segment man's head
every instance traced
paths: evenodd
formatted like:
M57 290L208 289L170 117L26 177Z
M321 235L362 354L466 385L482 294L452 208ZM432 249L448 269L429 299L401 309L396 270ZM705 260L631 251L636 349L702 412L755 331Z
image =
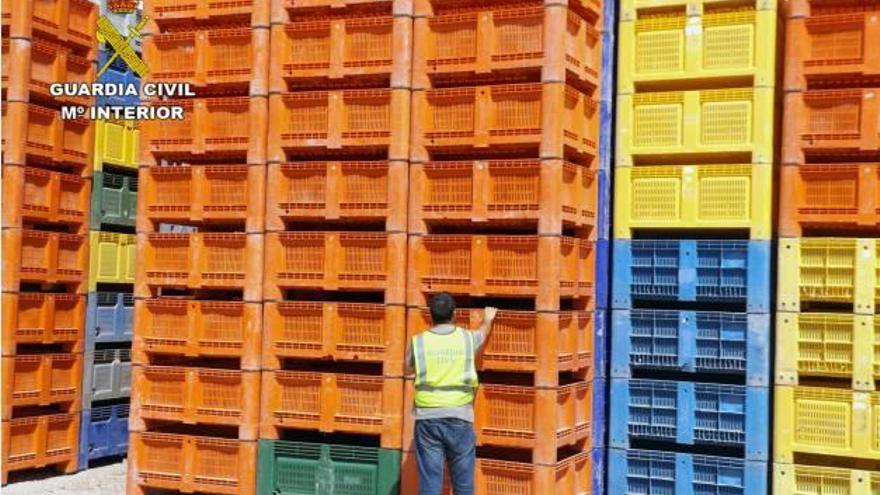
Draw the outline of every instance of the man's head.
M434 325L446 324L452 322L454 318L454 313L456 308L455 299L448 293L442 292L432 297L429 303L429 306L432 319Z

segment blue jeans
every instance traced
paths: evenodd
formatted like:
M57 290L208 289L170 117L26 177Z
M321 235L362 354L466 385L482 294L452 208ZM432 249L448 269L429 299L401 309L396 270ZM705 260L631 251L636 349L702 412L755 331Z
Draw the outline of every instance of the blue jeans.
M419 479L419 495L440 495L443 487L444 465L448 461L451 484L455 495L474 495L475 445L476 439L472 423L456 418L420 420L415 421L415 438Z

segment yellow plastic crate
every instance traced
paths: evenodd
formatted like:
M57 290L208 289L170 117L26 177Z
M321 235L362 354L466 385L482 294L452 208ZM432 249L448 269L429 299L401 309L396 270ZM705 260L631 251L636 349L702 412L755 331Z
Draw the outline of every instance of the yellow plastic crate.
M712 155L716 162L767 164L773 163L774 151L775 88L735 88L726 89L656 92L618 95L618 113L617 166L658 164L673 158L685 160L700 159Z
M781 463L793 463L795 453L880 460L880 392L866 392L832 388L794 386L776 386L775 391L774 442L774 461Z
M878 261L880 250L880 241L875 239L827 238L784 238L779 240L778 311L797 312L810 303L833 303L853 306L849 311L859 314L874 314L880 300L880 265Z
M620 167L615 168L615 200L614 213L615 239L630 239L635 229L749 229L751 239L768 240L772 238L773 218L773 165L704 165Z
M880 378L880 316L839 313L781 313L777 313L776 340L776 385L799 385L803 378L820 380L825 379L851 379L851 387L856 390L875 391L875 380Z
M712 78L717 85L725 81L754 86L775 86L776 78L777 30L778 19L775 11L755 10L755 6L736 7L707 5L701 15L691 17L684 9L655 12L636 12L636 18L629 22L621 22L619 28L619 66L618 93L626 93L666 87L673 84L680 89L688 82L697 82Z
M122 167L138 169L139 164L139 130L136 124L123 121L100 121L96 121L94 170L101 171L105 163Z
M110 232L92 231L90 235L90 268L89 291L95 291L97 283L106 283L121 284L134 283L135 277L136 249L136 236L132 234L126 234Z
M621 0L620 3L621 10L620 15L620 21L625 22L635 20L641 11L656 9L665 10L680 9L687 12L688 16L696 16L700 15L708 9L718 6L727 6L731 4L731 0ZM779 0L750 0L752 1L740 2L752 4L756 10L778 11L778 6Z
M855 470L832 467L822 467L792 464L774 464L773 487L774 494L819 495L875 495L880 493L880 471Z

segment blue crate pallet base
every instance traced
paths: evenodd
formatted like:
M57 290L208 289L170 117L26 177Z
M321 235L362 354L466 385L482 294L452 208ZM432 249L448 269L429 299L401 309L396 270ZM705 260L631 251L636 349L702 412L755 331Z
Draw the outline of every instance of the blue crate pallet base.
M761 461L745 461L731 458L645 450L627 450L608 449L608 494L616 495L768 495L768 463Z
M757 314L671 310L616 310L612 311L611 324L612 343L611 378L630 378L634 369L652 371L670 371L692 373L721 373L733 375L745 375L747 386L766 387L770 385L770 365L769 346L771 315L766 313Z
M713 447L724 446L744 448L746 460L766 461L769 457L770 392L767 387L748 387L733 385L655 380L611 379L610 448L628 449L631 445L631 440L638 439L658 441L679 445Z
M82 419L80 434L79 459L79 469L87 469L90 461L108 457L126 454L128 449L128 427L129 403L100 406L90 409L84 409L81 414Z
M114 343L131 342L133 331L134 298L132 293L100 291L88 293L87 301L86 328L86 349L93 349L96 343Z
M771 265L771 241L721 240L614 240L612 306L616 309L632 309L635 301L697 302L717 304L722 303L745 304L746 313L768 313L770 309Z

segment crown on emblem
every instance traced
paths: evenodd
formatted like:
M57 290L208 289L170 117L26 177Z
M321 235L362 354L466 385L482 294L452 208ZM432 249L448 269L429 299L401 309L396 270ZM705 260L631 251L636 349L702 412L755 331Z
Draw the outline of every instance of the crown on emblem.
M137 8L137 0L108 0L108 7L111 12L118 14L127 14L135 12Z

